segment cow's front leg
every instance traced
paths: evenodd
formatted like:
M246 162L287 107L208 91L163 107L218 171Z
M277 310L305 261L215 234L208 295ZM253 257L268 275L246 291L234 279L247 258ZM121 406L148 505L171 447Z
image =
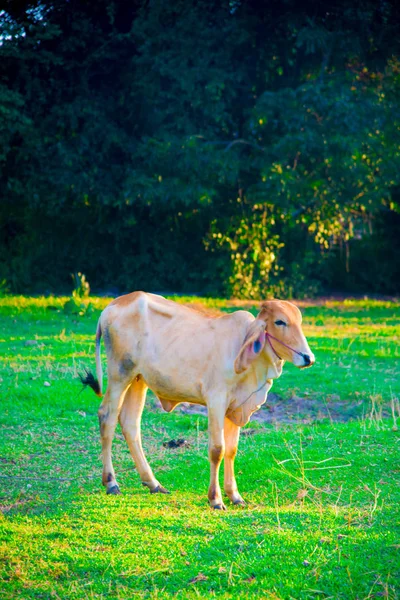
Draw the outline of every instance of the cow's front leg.
M240 428L227 418L225 418L224 425L225 448L224 467L224 491L232 502L236 505L245 505L245 503L238 491L234 471L234 461L236 456L240 431Z
M209 426L209 449L210 471L210 483L208 493L209 505L214 509L226 510L222 497L219 481L219 470L221 462L224 456L224 418L225 408L223 403L219 406L209 406L208 412Z

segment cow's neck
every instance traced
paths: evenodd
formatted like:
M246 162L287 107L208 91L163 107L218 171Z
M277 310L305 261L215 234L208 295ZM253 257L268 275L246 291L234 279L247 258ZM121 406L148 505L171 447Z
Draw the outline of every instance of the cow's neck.
M259 409L261 405L265 402L267 394L271 387L274 379L278 378L281 374L282 370L283 361L272 361L269 356L265 355L255 360L250 368L231 391L231 397L228 396L229 405L226 415L231 421L240 427L244 426L249 420L252 413Z
M253 363L253 367L256 380L261 382L267 379L271 379L271 380L279 378L282 372L284 361L272 356L268 353L262 352L258 359Z
M274 361L267 355L260 357L254 361L252 365L245 375L241 377L237 385L232 389L235 405L239 405L248 398L250 394L254 395L259 401L264 395L264 400L266 394L271 387L274 379L278 378L281 374L284 361L278 360Z

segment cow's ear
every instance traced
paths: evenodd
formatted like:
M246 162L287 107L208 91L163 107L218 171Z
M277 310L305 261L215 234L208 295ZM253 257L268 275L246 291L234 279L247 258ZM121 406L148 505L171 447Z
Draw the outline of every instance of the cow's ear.
M269 319L270 319L274 304L276 304L276 301L271 300L273 301L266 301L261 305L259 315L258 313L257 320L263 321L265 325L265 329L267 329Z
M265 345L266 340L265 331L265 322L262 320L256 319L251 325L237 357L236 358L234 364L235 372L239 374L245 371L258 356L259 356Z

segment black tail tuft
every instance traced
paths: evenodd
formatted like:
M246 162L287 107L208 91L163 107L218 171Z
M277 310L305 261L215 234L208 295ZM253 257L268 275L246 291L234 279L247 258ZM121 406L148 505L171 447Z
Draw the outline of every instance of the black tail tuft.
M81 382L84 386L88 386L93 389L93 390L96 394L97 395L101 397L101 392L99 383L97 379L90 370L89 370L85 368L85 373L84 375L80 374L78 374Z

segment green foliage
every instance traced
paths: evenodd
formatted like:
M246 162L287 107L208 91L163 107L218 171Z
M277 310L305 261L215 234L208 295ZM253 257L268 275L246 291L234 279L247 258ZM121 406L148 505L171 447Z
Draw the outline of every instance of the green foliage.
M10 289L8 283L6 279L4 279L0 281L0 297L2 297L10 293Z
M167 3L140 0L130 3L79 0L73 3L37 0L9 3L0 16L2 31L0 49L0 278L6 278L13 291L66 291L68 273L83 268L95 287L148 288L256 297L263 291L305 294L321 289L344 287L354 290L398 293L397 261L388 258L384 283L372 277L360 277L362 253L388 255L399 237L393 229L385 241L376 235L383 221L399 212L400 116L400 19L398 3L393 0L378 4L372 0L329 2L317 11L314 5L287 0L283 19L280 3L233 2L204 0Z
M78 299L85 299L89 297L90 293L90 287L89 283L86 279L85 275L79 272L71 275L72 278L75 285L74 289L72 293L72 297Z
M279 236L271 234L271 229L274 223L273 211L269 205L253 205L251 209L250 220L239 216L231 223L229 229L225 227L223 231L216 231L217 223L212 224L211 239L220 247L228 246L232 265L232 272L225 283L227 296L254 298L259 298L276 293L276 288L270 283L266 292L266 282L271 280L274 274L276 279L279 274L279 268L277 258L278 253L283 244L279 242ZM238 204L243 201L238 197Z
M72 278L75 285L70 298L64 305L63 308L65 314L75 314L81 316L88 316L92 314L93 308L91 304L88 300L90 292L90 288L89 283L86 279L85 275L79 272L72 274Z

